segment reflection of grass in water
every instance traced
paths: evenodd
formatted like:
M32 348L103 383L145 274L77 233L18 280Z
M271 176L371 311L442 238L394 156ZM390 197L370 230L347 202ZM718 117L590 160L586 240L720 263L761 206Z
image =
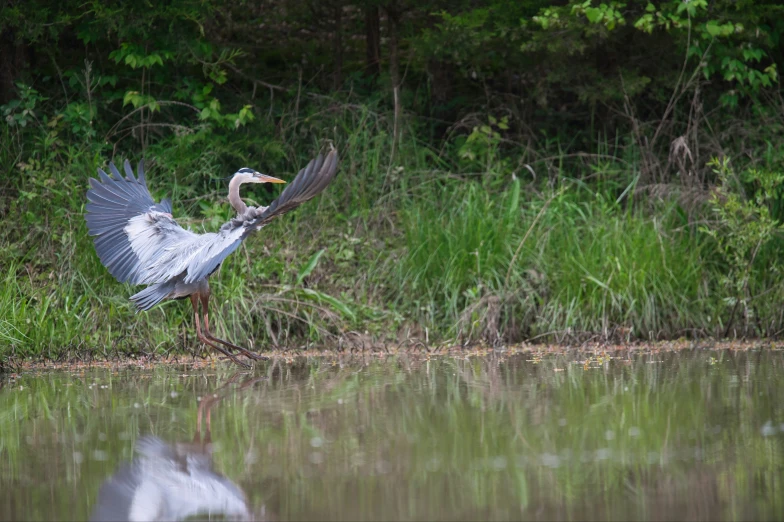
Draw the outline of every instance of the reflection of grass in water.
M602 368L585 370L567 357L546 358L540 362L445 359L411 365L406 359L341 368L317 361L276 368L269 379L242 393L230 393L213 408L212 423L216 468L243 487L254 507L263 505L283 518L325 517L327 513L341 518L530 517L540 509L543 517L581 517L666 516L667 505L698 516L774 516L782 510L780 477L783 457L780 438L760 436L760 428L766 421L782 422L781 359L774 355L728 355L712 366L703 357L687 354L637 357L631 362L612 361ZM130 456L136 437L151 432L169 441L192 439L199 397L227 381L229 374L181 376L162 369L151 373L89 374L88 379L57 374L21 378L0 392L0 482L12 485L0 494L0 505L14 505L11 495L24 495L28 519L73 512L69 505L77 497L85 516L102 481ZM90 451L105 450L107 461L95 460ZM74 464L73 452L84 452L82 465ZM0 508L0 519L13 516ZM757 504L746 504L753 492Z

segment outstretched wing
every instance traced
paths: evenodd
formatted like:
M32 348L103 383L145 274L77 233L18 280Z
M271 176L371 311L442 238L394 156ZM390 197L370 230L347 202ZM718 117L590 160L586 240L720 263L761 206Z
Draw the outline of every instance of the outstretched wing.
M204 234L208 239L198 246L198 251L187 261L187 272L184 278L185 283L190 283L198 281L211 275L226 258L239 247L243 240L245 229L243 225L232 228L224 228L215 234Z
M263 227L276 217L292 210L320 193L334 178L337 170L338 156L336 150L332 149L326 156L320 155L309 162L307 166L298 173L294 180L270 206L253 219L245 221L233 220L222 228L200 251L198 257L194 257L189 264L185 279L186 283L197 281L208 276L234 251L249 234Z
M134 499L143 481L141 471L137 463L124 463L117 472L103 483L100 489L90 520L103 522L124 521L129 521Z
M139 162L136 178L129 163L126 159L124 165L125 179L112 162L109 166L112 176L107 175L103 170L98 169L100 181L93 178L89 180L91 188L87 193L88 201L85 217L90 235L94 237L95 247L101 262L118 281L136 284L146 282L149 278L147 267L161 249L174 244L193 241L199 236L181 228L171 216L171 203L168 199L155 204L147 187L144 175L143 160Z
M303 203L313 198L326 188L336 175L338 162L338 152L333 148L325 157L320 154L314 159L309 162L307 166L298 173L293 182L289 184L277 199L273 201L267 209L250 222L243 238L252 232L261 228L277 217L294 209Z

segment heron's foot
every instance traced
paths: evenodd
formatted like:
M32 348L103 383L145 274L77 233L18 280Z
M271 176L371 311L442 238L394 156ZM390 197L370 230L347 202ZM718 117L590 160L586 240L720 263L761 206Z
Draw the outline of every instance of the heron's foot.
M241 351L242 354L251 359L258 361L268 361L269 357L258 354L249 350L244 350L246 351Z
M235 346L241 354L253 360L258 361L265 361L269 360L269 357L261 355L261 354L251 351L248 349L239 346Z
M246 357L255 361L266 361L270 358L251 351L247 349L230 343L226 343L226 345L230 345L234 348L239 351L240 354Z
M238 359L233 355L229 353L225 356L239 366L244 368L246 369L250 369L253 367L252 366Z
M269 360L269 358L256 353L249 350L245 348L215 337L211 332L208 331L204 333L214 342L220 343L227 347L231 348L237 351L246 357L255 361L264 361Z
M214 342L211 338L207 336L202 334L202 332L197 332L199 340L221 353L227 357L236 364L242 367L246 368L250 368L251 366L241 361L234 355L230 352Z

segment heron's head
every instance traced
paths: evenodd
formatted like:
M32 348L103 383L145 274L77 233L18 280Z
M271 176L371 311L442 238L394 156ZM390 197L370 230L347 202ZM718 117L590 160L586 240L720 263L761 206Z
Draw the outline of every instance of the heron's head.
M274 177L263 174L249 168L241 168L233 175L233 179L238 179L242 183L286 183L285 181Z

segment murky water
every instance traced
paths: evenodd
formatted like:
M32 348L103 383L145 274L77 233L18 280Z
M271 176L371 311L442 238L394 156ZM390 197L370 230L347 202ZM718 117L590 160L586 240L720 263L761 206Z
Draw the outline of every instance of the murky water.
M206 370L163 368L153 371L54 373L0 380L0 518L7 520L167 519L194 517L287 520L667 519L672 520L783 519L784 507L784 356L781 352L646 354L605 361L562 356L535 358L529 355L466 359L357 358L339 363L316 360L271 364L250 373L236 373L229 366Z

